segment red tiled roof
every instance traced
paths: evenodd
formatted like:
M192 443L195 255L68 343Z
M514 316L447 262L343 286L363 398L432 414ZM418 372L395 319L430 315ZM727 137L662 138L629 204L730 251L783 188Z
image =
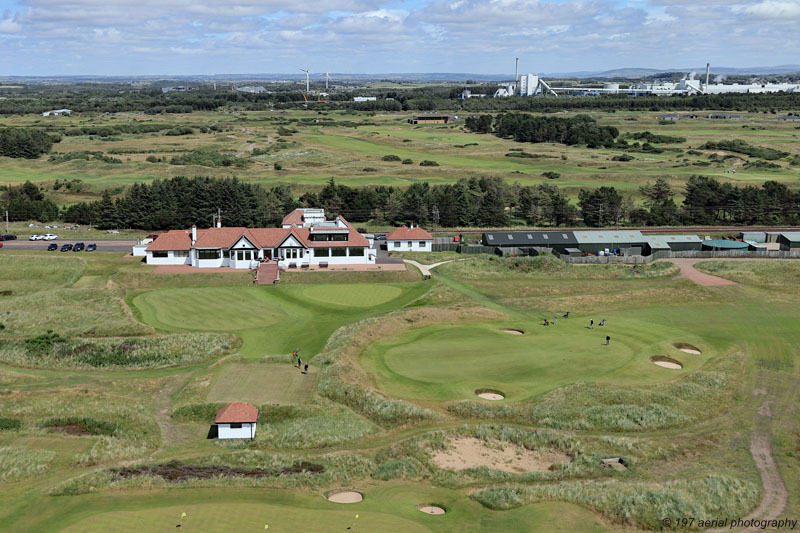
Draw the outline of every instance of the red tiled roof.
M235 244L243 235L256 246L258 245L248 228L240 227L229 227L217 228L215 227L204 230L198 230L198 235L197 240L193 247L196 248L229 248Z
M415 227L411 229L404 225L396 229L386 236L386 240L434 240L430 233L419 227Z
M171 230L161 234L146 248L146 251L159 251L190 250L191 246L191 230Z
M217 412L215 419L215 423L256 423L258 416L258 409L246 402L232 402Z
M295 209L285 216L282 221L282 225L302 225L303 221L304 209Z

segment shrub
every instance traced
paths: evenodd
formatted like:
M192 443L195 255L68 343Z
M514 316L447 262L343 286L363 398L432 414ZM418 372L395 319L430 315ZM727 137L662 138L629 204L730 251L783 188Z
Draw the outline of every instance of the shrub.
M628 154L621 154L623 155L619 155L612 157L612 161L616 161L625 162L630 161L634 159L634 157Z
M283 169L282 165L281 164L276 162L273 166L274 170L279 171Z
M384 155L382 158L383 161L392 162L402 161L400 157L396 155Z
M151 155L146 158L147 163L148 162L152 163L156 163L160 160L158 158L152 155Z
M178 136L187 135L195 133L193 129L189 127L183 126L179 126L181 127L176 127L169 130L164 135L171 136Z
M41 129L0 128L0 156L15 158L21 158L34 159L51 150L53 143L58 140Z
M169 163L173 165L195 165L213 167L227 167L234 166L240 168L245 167L249 165L249 161L229 154L225 154L207 149L198 149L191 152L178 156L173 157Z
M420 162L420 166L429 166L433 167L435 166L439 166L439 165L436 161L428 160L422 160L424 161Z
M364 167L362 170L362 172L373 172L377 171L377 169L373 167Z
M547 171L547 172L542 173L542 176L548 179L556 179L560 178L560 173L555 172L551 171Z
M773 149L753 146L742 140L735 140L725 140L717 142L707 142L699 148L701 149L712 150L723 150L743 154L754 157L758 157L767 160L775 160L789 155L789 153Z
M0 418L0 430L13 430L21 428L21 420L12 418Z
M413 164L413 160L409 158L407 158L402 161L402 164L408 165Z

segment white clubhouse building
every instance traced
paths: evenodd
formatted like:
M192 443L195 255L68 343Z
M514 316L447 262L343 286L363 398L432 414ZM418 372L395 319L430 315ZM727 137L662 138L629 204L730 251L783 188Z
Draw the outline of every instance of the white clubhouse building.
M280 228L262 228L222 227L219 221L216 227L206 229L172 230L162 234L145 249L147 265L188 265L201 268L229 267L239 269L254 269L263 261L275 261L280 268L301 268L311 266L346 265L375 265L377 252L366 238L358 232L342 217L326 221L323 209L296 209L285 217Z

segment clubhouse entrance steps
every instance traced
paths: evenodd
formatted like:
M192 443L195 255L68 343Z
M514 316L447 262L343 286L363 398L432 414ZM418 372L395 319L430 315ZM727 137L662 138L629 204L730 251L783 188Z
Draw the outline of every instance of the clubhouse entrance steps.
M280 272L277 263L273 262L266 262L260 264L256 270L255 283L259 285L268 284L274 284L279 283L280 277Z

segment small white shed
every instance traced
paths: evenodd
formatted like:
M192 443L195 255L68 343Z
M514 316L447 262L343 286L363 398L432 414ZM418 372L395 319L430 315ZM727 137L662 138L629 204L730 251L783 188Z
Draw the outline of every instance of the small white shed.
M232 402L217 412L215 420L218 430L218 439L225 439L244 438L253 439L256 431L256 424L259 412L257 408L246 402Z

